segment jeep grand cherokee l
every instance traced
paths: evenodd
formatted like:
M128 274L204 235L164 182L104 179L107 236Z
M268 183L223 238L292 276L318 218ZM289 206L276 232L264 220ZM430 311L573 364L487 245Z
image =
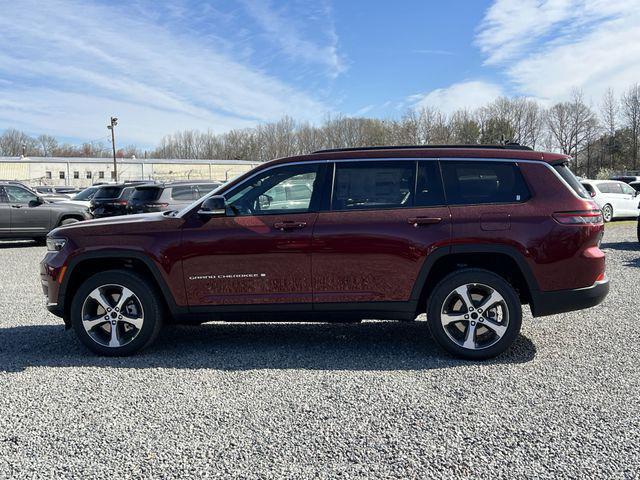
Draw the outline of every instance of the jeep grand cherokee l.
M103 355L129 355L152 343L164 321L203 322L214 320L281 320L350 321L362 319L414 320L423 312L436 342L455 355L475 360L495 356L509 347L520 332L523 304L528 304L534 317L591 307L602 301L608 292L604 255L599 246L604 226L601 212L567 167L568 157L512 145L505 147L405 147L331 150L264 163L179 212L142 214L112 219L101 219L57 229L48 236L49 251L41 264L42 283L50 311L63 318L88 348ZM307 196L290 201L270 201L284 185L308 185Z

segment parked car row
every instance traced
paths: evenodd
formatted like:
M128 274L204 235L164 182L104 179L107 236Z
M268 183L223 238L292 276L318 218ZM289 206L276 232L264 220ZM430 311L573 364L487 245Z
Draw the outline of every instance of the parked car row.
M90 211L95 218L99 218L130 214L178 210L188 205L219 187L221 183L208 181L206 182L170 182L166 183L140 182L104 185L94 195L90 203Z
M70 190L63 187L46 187L40 186L32 188L18 181L0 180L0 238L43 240L48 232L59 226L83 220L136 213L156 212L170 210L178 210L198 199L221 185L220 183L208 181L194 182L178 182L158 183L138 181L119 184L110 184L94 185L72 195Z

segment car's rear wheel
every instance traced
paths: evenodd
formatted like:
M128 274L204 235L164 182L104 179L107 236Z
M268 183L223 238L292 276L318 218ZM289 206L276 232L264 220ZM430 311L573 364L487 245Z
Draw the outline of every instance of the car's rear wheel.
M463 269L449 275L439 282L428 299L427 319L430 329L437 342L447 351L462 358L478 360L493 357L503 352L513 343L520 331L522 316L520 301L513 287L497 274L483 269Z
M71 322L77 336L90 350L101 355L114 356L124 356L133 354L151 344L157 336L162 325L163 310L161 301L156 291L145 278L125 270L112 270L95 274L83 283L74 296L71 307Z
M613 207L609 204L607 204L603 206L602 211L603 218L605 222L610 222L613 218Z

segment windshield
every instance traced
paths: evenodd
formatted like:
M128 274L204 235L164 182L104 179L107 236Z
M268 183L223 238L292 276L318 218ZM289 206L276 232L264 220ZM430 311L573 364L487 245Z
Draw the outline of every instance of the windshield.
M566 163L554 165L553 167L565 181L575 192L579 196L582 198L589 199L590 195L585 188L577 179L571 171Z
M79 201L87 200L91 200L97 191L99 187L89 187L74 195L71 200L81 200Z

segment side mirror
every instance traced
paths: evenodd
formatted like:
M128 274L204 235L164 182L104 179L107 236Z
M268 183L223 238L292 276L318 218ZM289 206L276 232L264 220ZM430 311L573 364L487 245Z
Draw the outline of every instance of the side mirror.
M200 205L200 208L197 213L201 216L211 217L216 216L226 216L226 201L224 197L220 195L216 195L208 198Z
M30 200L28 204L29 207L32 208L36 207L44 203L44 201L41 197L37 197L37 199L35 200Z

